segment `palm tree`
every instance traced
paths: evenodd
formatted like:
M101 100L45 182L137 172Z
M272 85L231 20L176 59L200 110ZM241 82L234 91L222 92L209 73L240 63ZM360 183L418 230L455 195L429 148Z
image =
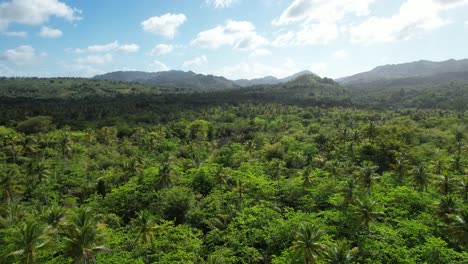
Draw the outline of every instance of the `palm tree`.
M374 222L376 221L378 217L386 215L382 212L375 211L376 207L376 201L371 200L367 198L362 200L360 199L356 199L356 213L358 214L361 221L365 226L367 231L369 231L369 224L370 222Z
M462 156L460 154L456 154L451 160L452 166L454 171L458 172L459 173L463 173L463 165Z
M349 247L348 243L345 242L347 241L339 241L335 246L331 247L328 248L324 255L326 263L335 264L347 264L351 263L354 258L354 255L358 249L354 248L350 250Z
M44 232L44 228L39 223L30 221L23 224L23 225L18 236L14 238L15 242L21 249L11 253L10 255L16 256L21 255L22 257L22 263L28 264L32 264L36 262L36 254L37 250L45 247L48 243L48 239Z
M137 213L137 217L133 221L134 231L137 231L137 236L135 242L141 239L143 244L145 247L145 262L149 264L148 257L148 243L149 241L152 248L154 244L153 242L154 232L158 229L158 225L154 221L152 217L147 210L143 210Z
M449 215L454 214L456 211L456 200L454 196L450 195L446 195L446 196L441 197L440 201L438 204L438 211L437 211L439 215L446 224L449 220Z
M14 216L13 212L14 206L14 201L15 195L21 192L22 188L17 179L20 173L17 165L13 164L4 170L0 172L1 173L0 178L0 189L2 192L3 199L7 201L9 209L9 223L11 226L14 222Z
M157 188L160 189L168 188L172 187L173 183L174 169L173 171L172 162L172 157L169 156L165 158L165 159L162 163L159 168L159 176L157 180Z
M105 245L98 245L102 238L97 222L90 209L79 208L76 212L70 215L67 224L67 236L64 238L68 245L69 252L75 259L74 263L79 263L86 264L95 262L95 254L105 251L110 251Z
M449 215L449 219L452 220L450 224L446 226L446 230L448 231L449 236L455 238L464 248L468 247L468 209L466 208L458 215L453 214Z
M439 175L437 176L438 180L438 184L437 182L438 187L438 191L442 193L443 195L447 195L451 193L453 189L453 179L448 175Z
M223 169L222 165L217 165L217 168L215 174L215 179L218 185L219 189L221 193L221 207L224 208L224 186L226 185L229 178L228 175L226 175L224 168Z
M45 219L45 220L48 225L48 228L52 231L54 239L55 240L59 239L58 238L58 228L63 221L64 219L65 213L64 209L58 206L50 206L46 212Z
M417 186L419 191L426 191L429 183L429 174L427 171L427 167L425 163L420 163L419 166L413 169L413 180L416 185Z
M63 170L64 172L67 168L67 160L69 156L70 158L72 151L71 144L71 140L68 126L67 128L64 129L60 136L59 142L59 146L62 153L63 159Z
M325 245L320 243L319 241L322 235L322 234L314 225L310 224L305 224L301 223L298 230L296 233L295 241L292 246L292 250L297 254L303 257L306 264L312 263L316 263L317 259L321 255L325 248Z
M219 255L210 255L207 259L206 264L223 264L227 263L224 257Z
M344 189L343 188L344 194L344 206L347 207L348 207L348 205L354 201L354 194L356 187L356 180L355 178L351 178L346 181Z
M378 168L378 166L374 166L372 162L368 161L365 161L359 170L358 175L358 176L361 181L364 188L367 189L369 195L370 195L372 186L379 177L376 171Z
M403 152L403 154L400 154L398 158L396 159L395 163L391 165L392 169L396 172L397 179L397 183L399 184L403 183L404 178L406 175L407 174L408 160L407 161L406 156Z

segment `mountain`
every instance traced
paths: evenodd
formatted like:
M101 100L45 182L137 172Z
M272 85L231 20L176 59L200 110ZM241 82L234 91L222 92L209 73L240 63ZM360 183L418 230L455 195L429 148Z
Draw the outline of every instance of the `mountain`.
M468 72L468 59L460 60L451 60L436 62L424 60L400 64L396 64L379 66L370 71L356 74L348 77L337 79L338 82L344 85L356 85L374 82L377 81L413 78L421 78L433 76L438 76L448 74L448 76L457 75L456 73ZM458 79L464 76L457 76ZM467 77L461 79L467 80Z
M223 77L208 75L197 74L191 71L188 72L171 70L172 71L151 72L129 71L118 71L96 76L92 79L101 80L122 81L127 82L134 82L161 86L166 87L171 87L195 89L219 89L236 88L240 86Z
M250 79L252 80L245 79L233 80L235 81L233 82L242 87L252 86L257 85L272 85L281 83L285 83L293 80L301 76L306 75L312 75L317 76L317 75L307 70L305 70L284 78L280 79L277 78L273 76L267 76L262 78Z
M273 76L265 76L267 77L251 79L251 80L246 79L242 79L234 80L234 84L235 83L240 86L244 87L256 85L269 85L276 84L280 83L280 80L277 78Z
M301 76L307 75L311 75L317 77L319 76L310 71L306 70L303 71L299 72L287 77L283 78L279 80L281 84L282 83L289 82L294 80Z

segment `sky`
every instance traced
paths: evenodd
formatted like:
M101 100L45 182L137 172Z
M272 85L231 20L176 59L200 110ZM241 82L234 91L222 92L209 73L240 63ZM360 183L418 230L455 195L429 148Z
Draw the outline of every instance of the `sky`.
M421 60L437 61L468 58L468 0L137 0L0 0L0 76L77 77L91 77L97 74L121 70L156 71L179 70L223 76L230 79L257 78L271 75L281 78L303 70L309 70L324 77L337 78L369 70L377 66Z

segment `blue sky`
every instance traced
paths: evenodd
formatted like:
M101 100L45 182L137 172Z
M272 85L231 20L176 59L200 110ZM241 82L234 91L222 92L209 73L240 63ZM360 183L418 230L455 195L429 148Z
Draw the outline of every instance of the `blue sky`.
M283 77L302 70L310 70L320 75L335 78L369 70L378 65L407 62L423 59L436 61L468 58L468 0L189 0L140 0L136 1L108 0L0 0L0 76L38 76L42 77L65 76L88 77L111 71L124 70L158 71L165 70L191 70L199 73L221 75L231 79L263 77L269 75Z

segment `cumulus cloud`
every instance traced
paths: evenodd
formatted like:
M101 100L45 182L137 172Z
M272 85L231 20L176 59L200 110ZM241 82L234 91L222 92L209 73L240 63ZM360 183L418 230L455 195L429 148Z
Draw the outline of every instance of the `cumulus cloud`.
M32 47L28 45L23 45L14 49L10 49L5 51L1 56L0 54L0 60L3 60L11 62L18 65L23 65L34 64L39 58L47 56L47 54L46 53L36 54L35 49Z
M222 46L230 46L235 49L244 50L248 50L255 49L261 46L268 44L268 42L265 38L261 36L255 31L255 26L251 22L245 21L239 21L229 20L223 25L218 25L217 27L198 33L197 37L191 42L191 44L198 47L216 49Z
M63 32L61 30L52 28L45 26L43 26L39 34L39 36L43 37L44 38L58 38L62 36L63 34Z
M27 32L23 31L5 31L7 32L2 32L3 35L13 37L25 37L27 36Z
M157 71L155 72L162 71L167 71L171 69L162 62L157 60L154 60L154 61L150 63L149 68L148 70L151 71Z
M298 46L303 45L326 44L335 39L339 36L338 26L335 24L321 23L323 24L307 24L303 25L301 29L296 31L289 31L280 35L276 37L272 43L273 46L280 47L295 45Z
M273 20L271 24L278 26L286 25L297 22L302 21L310 22L315 21L314 23L334 23L339 21L348 15L363 16L369 14L369 5L375 1L373 0L358 0L360 1L352 0L296 0L283 11L281 15Z
M361 0L357 1L353 0L296 0L284 10L281 15L273 20L272 24L276 26L284 26L296 23L300 24L295 29L291 29L287 32L279 35L273 40L272 44L278 47L296 45L307 45L326 44L340 36L340 23L345 20L350 16L365 16L370 13L369 6L376 0Z
M120 45L117 49L118 51L127 53L131 53L138 52L140 47L139 46L139 45L132 43L134 44L126 44Z
M251 52L249 56L250 57L260 57L267 56L271 55L271 54L270 50L261 48L262 49L257 49Z
M155 16L148 19L140 23L143 29L143 30L152 33L170 38L173 38L179 26L180 26L185 22L187 18L184 14L176 14L168 13L161 16Z
M40 25L48 21L51 16L63 18L69 21L79 20L81 18L77 15L80 11L69 6L64 3L57 0L14 0L6 2L0 3L0 31L4 31L13 23L31 25Z
M351 40L355 42L368 44L381 42L392 42L400 40L408 40L419 34L435 30L440 28L452 22L443 17L443 12L464 5L468 5L468 0L406 0L400 7L398 13L388 17L379 17L373 16L361 23L350 28Z
M164 44L158 44L151 50L150 55L155 56L159 56L170 53L176 48L172 45Z
M76 59L76 61L77 63L86 65L87 64L95 64L100 65L112 62L113 58L111 54L105 54L103 55L91 55L84 57Z
M336 51L332 54L332 58L337 60L344 59L345 59L349 57L349 53L345 50L343 49L341 49Z
M466 21L464 22L466 23L464 23L467 28L468 26L468 20Z
M239 1L237 0L206 0L206 3L213 6L213 7L218 8L226 8L231 6L237 2Z
M208 60L206 55L202 55L202 56L197 57L191 60L188 60L183 63L183 66L186 67L196 67L206 63Z
M124 44L120 45L118 41L116 41L106 44L99 44L91 45L84 49L80 48L70 49L65 49L68 51L80 54L85 53L106 53L116 51L131 53L136 52L138 51L140 47L136 44L132 43L133 44Z

